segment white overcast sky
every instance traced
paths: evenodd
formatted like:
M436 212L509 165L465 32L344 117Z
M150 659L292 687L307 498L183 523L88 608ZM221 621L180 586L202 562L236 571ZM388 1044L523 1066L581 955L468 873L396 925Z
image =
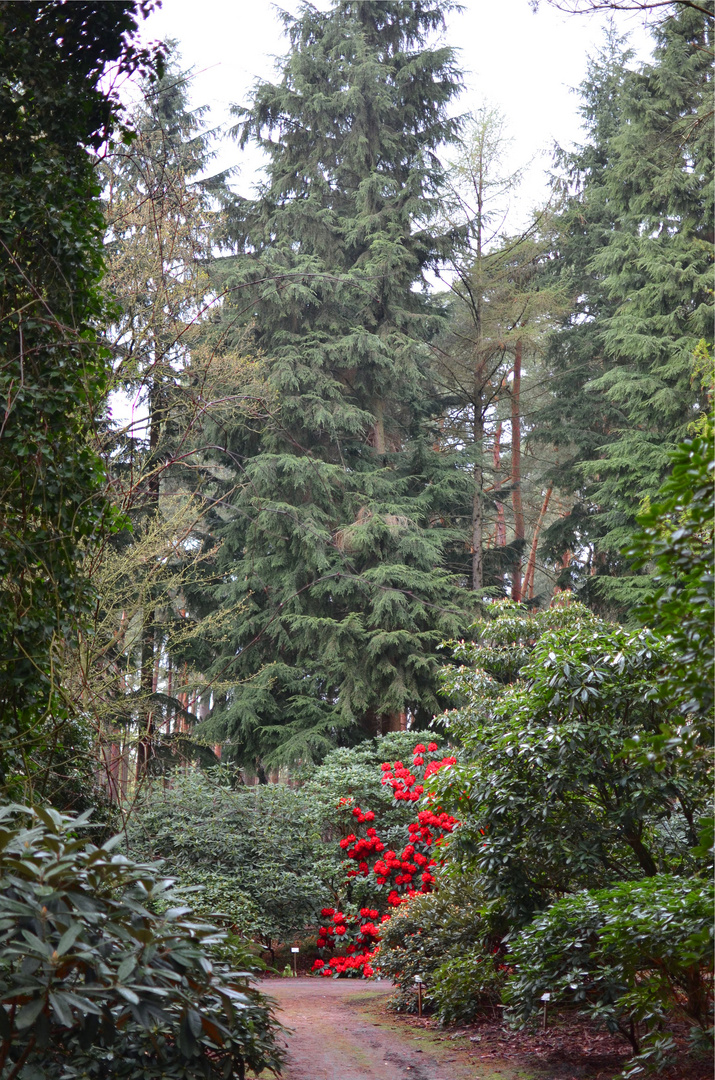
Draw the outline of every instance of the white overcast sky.
M510 166L516 168L531 162L522 190L521 211L546 197L545 172L554 140L565 146L579 139L578 96L570 91L585 78L587 55L596 51L603 39L605 17L564 15L543 0L535 14L527 0L463 0L463 12L451 12L445 41L458 49L467 84L456 111L469 112L485 99L504 112L513 141ZM275 59L288 51L276 5L266 0L163 0L163 6L150 16L143 28L144 39L177 38L184 66L195 70L191 93L192 106L209 105L212 125L230 125L229 105L246 102L254 80L276 78ZM218 167L240 166L234 186L247 195L261 159L255 154L241 153L232 141L224 137L219 148ZM651 42L638 15L619 12L616 25L623 32L630 32L639 59L648 57ZM288 0L280 6L294 14L299 10L299 0ZM329 0L317 0L316 7L329 9Z

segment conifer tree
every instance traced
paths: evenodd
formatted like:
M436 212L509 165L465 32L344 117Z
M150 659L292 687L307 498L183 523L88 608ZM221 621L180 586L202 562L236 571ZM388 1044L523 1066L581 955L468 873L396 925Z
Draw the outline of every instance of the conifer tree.
M188 732L196 696L181 677L189 636L182 590L202 573L208 557L201 550L209 527L190 498L202 466L190 433L197 413L206 407L197 401L200 326L210 302L207 267L220 201L225 192L223 175L205 179L213 154L201 110L191 110L188 100L189 76L181 69L178 56L171 52L162 79L141 85L142 96L130 114L135 136L129 145L114 146L98 166L104 187L106 273L103 286L111 301L114 319L105 334L112 351L114 404L123 400L116 423L108 414L99 433L99 448L106 461L112 499L132 526L109 540L94 565L94 582L98 595L94 626L76 675L87 709L93 714L111 797L122 794L130 767L141 777L167 742L166 735Z
M607 177L607 193L621 227L614 230L592 263L616 309L604 326L603 344L608 367L593 384L626 420L590 474L599 476L596 495L607 530L603 543L612 550L631 538L633 516L644 497L653 497L669 468L671 453L683 438L694 415L705 407L700 387L693 379L695 349L702 338L712 343L713 207L713 145L709 122L712 116L713 23L704 15L686 7L657 27L654 61L627 80L624 112L619 132L612 141L613 161Z
M503 590L507 574L513 599L522 599L522 558L526 537L524 496L541 487L538 467L522 475L522 434L529 432L526 414L530 412L528 385L537 374L546 333L565 306L558 282L554 288L539 268L551 256L550 210L542 210L518 235L505 235L510 196L520 183L520 172L505 172L504 158L508 142L503 115L485 104L474 115L451 171L446 216L450 224L459 227L460 245L450 262L450 318L446 334L434 344L435 373L442 392L444 412L442 438L445 445L461 446L472 477L468 549L471 558L470 577L473 590L495 585ZM536 529L545 495L539 490Z
M260 352L276 407L259 427L238 424L215 433L235 462L238 489L223 537L224 601L244 606L214 670L217 704L206 729L227 740L231 752L247 760L305 758L323 753L335 740L402 727L436 711L437 646L464 623L463 599L442 567L444 547L452 538L447 513L463 480L450 455L435 448L437 406L429 375L428 341L439 322L439 310L427 293L424 272L442 253L444 241L433 229L443 178L436 149L454 137L458 125L446 113L461 84L451 48L428 43L443 26L447 2L337 0L326 14L306 4L298 18L285 17L291 48L278 83L259 84L250 109L240 111L239 139L256 141L267 155L266 177L256 199L241 202L229 233L239 253L225 264L221 284L236 300L225 305L218 332L228 344L249 318L253 349Z
M587 592L628 605L648 579L628 576L628 563L618 554L632 531L641 502L656 492L667 471L670 452L684 435L700 404L701 390L693 379L693 356L700 339L711 339L712 207L712 145L706 115L710 107L712 20L705 14L683 8L657 27L654 60L639 71L628 71L629 52L612 34L582 89L589 143L561 160L567 171L567 194L556 261L575 298L574 312L553 342L554 398L540 420L561 453L557 480L576 495L572 513L548 531L547 546L555 557L579 550L568 571L572 583L586 584Z

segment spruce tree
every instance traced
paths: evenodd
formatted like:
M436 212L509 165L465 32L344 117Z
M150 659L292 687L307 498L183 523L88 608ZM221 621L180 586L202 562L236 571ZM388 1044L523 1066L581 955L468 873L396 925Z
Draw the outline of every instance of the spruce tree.
M306 4L298 18L285 17L291 48L278 83L261 83L237 130L243 144L253 139L267 154L266 177L256 199L240 202L230 233L238 254L225 262L220 286L235 299L225 305L217 332L227 344L249 324L251 347L261 355L272 402L261 425L237 424L216 432L236 467L231 517L223 532L221 601L243 606L213 671L217 700L206 730L228 741L230 752L244 759L286 760L320 755L339 738L353 738L427 719L439 706L437 693L438 643L464 626L463 598L441 564L449 540L448 511L464 478L436 441L436 401L430 381L428 341L439 323L439 308L428 296L424 273L442 255L444 241L434 229L443 177L436 150L458 130L446 111L461 85L451 48L428 42L444 26L445 2L337 0L326 14Z
M700 339L712 342L713 206L712 84L713 22L703 13L684 8L657 27L654 62L629 78L624 87L626 98L621 127L612 142L613 160L607 179L607 192L620 224L594 259L594 272L603 276L605 291L617 307L605 324L603 343L608 367L593 385L626 418L599 462L587 470L598 477L596 495L607 530L603 543L613 551L631 538L634 515L645 497L654 497L670 466L670 457L704 403L699 385L694 380L694 354Z
M711 337L709 280L712 266L712 151L708 125L711 22L706 15L683 9L657 27L654 60L639 71L629 70L630 53L612 33L582 88L588 143L572 154L561 154L563 208L554 264L574 297L574 310L552 342L553 399L539 418L544 437L558 445L559 463L553 478L575 497L572 511L547 531L546 551L564 566L564 582L582 587L592 599L608 597L627 607L648 579L632 577L620 550L632 532L641 502L656 492L668 469L669 454L698 410L700 391L693 381L694 355L699 340Z

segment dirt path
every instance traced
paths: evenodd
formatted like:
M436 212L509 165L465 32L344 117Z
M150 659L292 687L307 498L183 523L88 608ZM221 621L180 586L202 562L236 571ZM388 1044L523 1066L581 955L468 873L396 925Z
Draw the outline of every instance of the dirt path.
M384 1004L391 988L387 983L366 983L355 980L299 979L272 980L262 988L279 1003L279 1019L294 1032L288 1039L288 1066L283 1075L288 1080L533 1080L533 1076L504 1063L480 1063L476 1047L437 1040L428 1032L401 1024L386 1011Z

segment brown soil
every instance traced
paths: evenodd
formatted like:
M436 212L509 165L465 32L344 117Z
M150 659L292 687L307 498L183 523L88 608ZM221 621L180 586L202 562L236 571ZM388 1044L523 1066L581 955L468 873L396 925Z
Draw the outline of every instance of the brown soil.
M278 1004L280 1021L292 1031L287 1039L288 1063L282 1075L285 1080L613 1080L626 1063L629 1051L626 1043L581 1020L556 1014L549 1016L547 1030L512 1032L504 1028L498 1015L473 1025L441 1030L434 1020L395 1015L385 1008L392 989L390 982L301 978L267 980L264 989ZM713 1080L712 1063L686 1061L682 1062L651 1080Z
M300 978L271 980L264 990L278 1002L280 1021L293 1032L287 1039L288 1063L282 1075L287 1080L537 1080L536 1075L505 1061L484 1061L467 1038L459 1046L454 1042L436 1039L432 1032L405 1022L386 1011L385 1002L392 989L388 982Z

